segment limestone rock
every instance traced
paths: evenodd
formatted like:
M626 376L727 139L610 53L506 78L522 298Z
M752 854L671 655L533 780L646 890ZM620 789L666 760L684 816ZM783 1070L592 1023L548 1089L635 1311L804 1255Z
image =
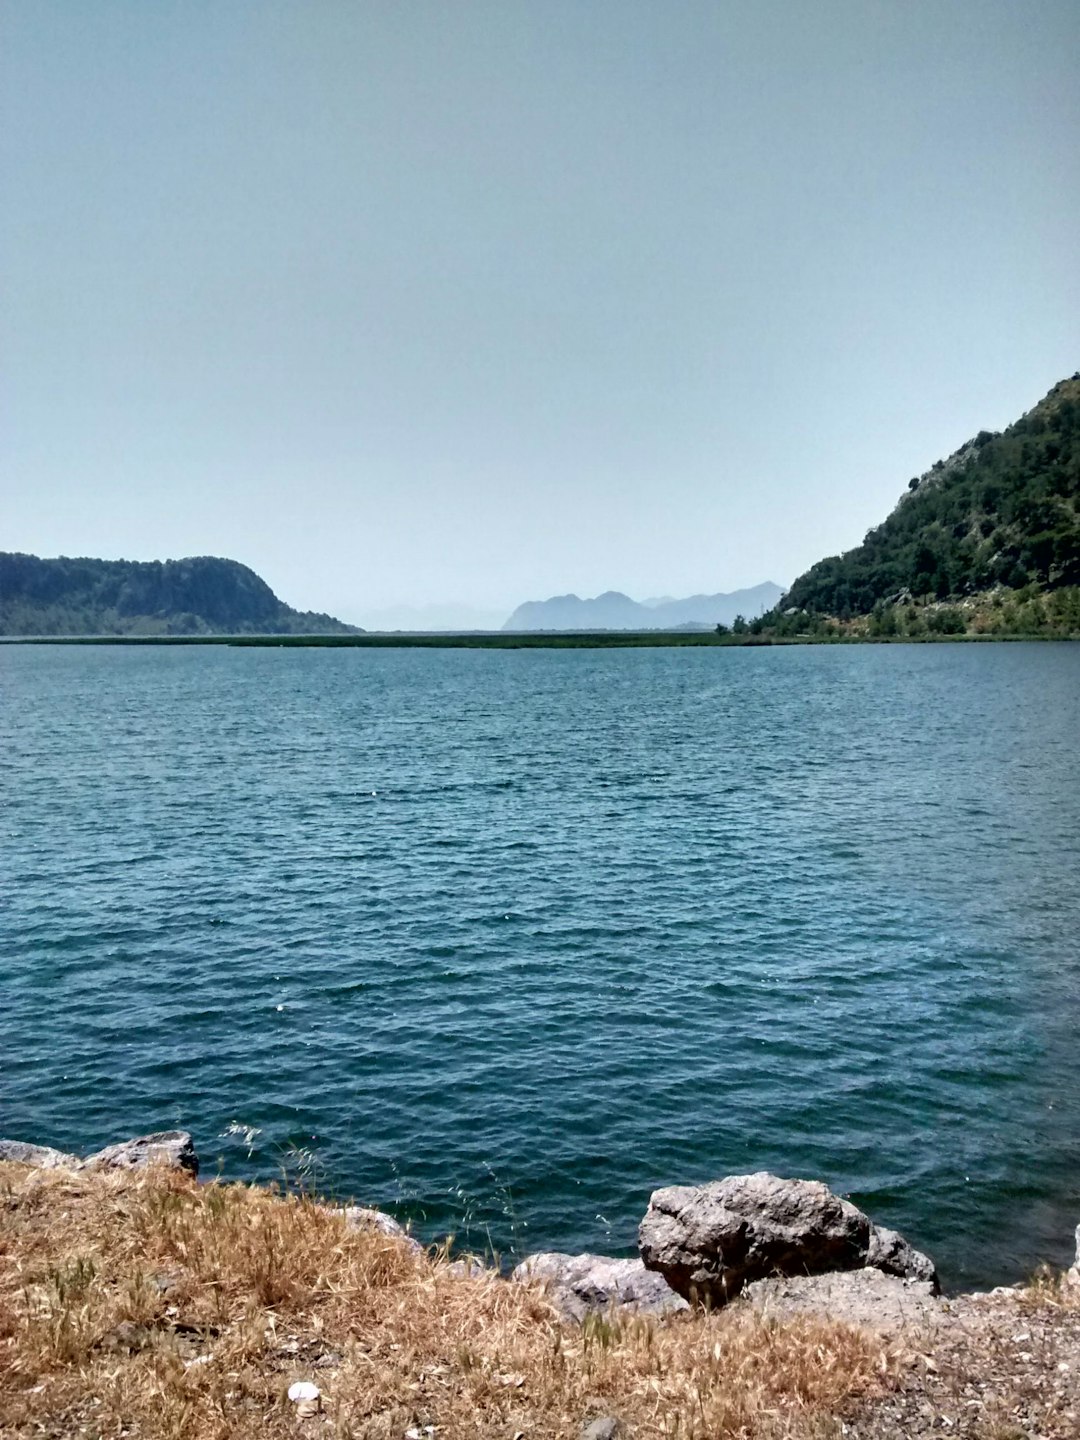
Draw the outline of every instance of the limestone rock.
M512 1272L511 1280L521 1283L542 1282L547 1288L549 1297L565 1318L580 1323L588 1313L605 1311L612 1307L653 1315L661 1315L688 1308L687 1302L673 1291L662 1276L650 1273L640 1260L611 1258L589 1254L570 1255L558 1252L542 1252L526 1257Z
M389 1215L374 1208L358 1206L341 1207L341 1213L345 1221L347 1228L357 1230L377 1229L385 1234L400 1238L405 1236L406 1232L399 1222Z
M1076 1254L1073 1264L1063 1275L1064 1282L1071 1286L1080 1287L1080 1225L1078 1225L1075 1232Z
M616 1417L600 1417L587 1424L582 1430L580 1440L621 1440L625 1433L624 1429Z
M750 1281L777 1275L805 1275L865 1266L872 1231L870 1221L857 1207L835 1195L821 1182L782 1179L766 1172L732 1176L700 1186L674 1186L655 1191L639 1228L639 1246L645 1266L662 1274L673 1289L685 1297L707 1305L721 1305L734 1297Z
M479 1280L496 1277L498 1272L485 1264L475 1256L467 1255L452 1261L447 1266L448 1272L458 1278Z
M899 1233L885 1227L872 1226L866 1264L892 1276L929 1283L934 1294L939 1293L940 1287L936 1266L930 1257L917 1250Z
M165 1131L138 1137L109 1146L91 1155L80 1163L87 1169L139 1169L158 1164L185 1171L197 1177L199 1165L191 1134L185 1131Z
M410 1248L418 1252L423 1248L418 1241L413 1238L396 1219L382 1211L373 1208L358 1206L346 1206L339 1208L347 1227L353 1230L376 1230L388 1236L406 1242Z
M20 1141L0 1139L0 1161L10 1161L43 1169L66 1168L76 1168L81 1163L77 1157L57 1150L51 1147L38 1145Z
M871 1267L858 1270L809 1276L778 1277L747 1283L739 1303L750 1305L767 1316L778 1319L807 1315L830 1319L887 1333L908 1329L924 1330L946 1319L946 1310L930 1281L901 1278Z
M779 1276L807 1276L872 1268L899 1279L927 1284L936 1295L940 1287L934 1262L895 1231L874 1225L860 1209L816 1181L782 1179L766 1172L728 1177L702 1186L674 1186L655 1192L639 1229L639 1246L646 1266L663 1274L674 1290L705 1305L720 1305L735 1297L745 1284Z

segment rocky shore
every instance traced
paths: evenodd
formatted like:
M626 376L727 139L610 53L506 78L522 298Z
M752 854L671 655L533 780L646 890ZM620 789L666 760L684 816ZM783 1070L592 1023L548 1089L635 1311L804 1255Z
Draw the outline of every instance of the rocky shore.
M876 1226L863 1212L819 1182L787 1179L762 1172L729 1177L701 1186L673 1186L655 1191L639 1228L639 1259L623 1259L598 1255L543 1252L528 1256L510 1273L510 1282L543 1286L556 1308L570 1321L581 1322L587 1314L622 1310L661 1318L697 1306L714 1310L743 1296L756 1305L824 1309L829 1313L856 1311L861 1323L876 1316L889 1319L899 1313L930 1315L940 1287L934 1262L895 1231ZM82 1171L143 1169L154 1164L198 1176L199 1162L191 1133L171 1130L132 1138L81 1158L45 1146L0 1138L0 1159L37 1168ZM418 1245L392 1217L371 1207L341 1207L348 1225L373 1228ZM867 1278L837 1286L836 1275L864 1271ZM457 1263L479 1268L482 1262L470 1256ZM796 1280L798 1285L777 1286L781 1279Z
M1029 1437L1080 1435L1080 1262L1062 1276L979 1295L941 1297L935 1263L902 1236L876 1224L856 1206L818 1182L759 1173L726 1177L704 1185L666 1187L654 1192L638 1230L638 1259L546 1252L529 1255L505 1278L471 1255L453 1258L438 1246L427 1252L392 1217L372 1208L303 1201L345 1229L397 1247L420 1265L436 1264L448 1278L479 1286L487 1297L517 1293L541 1302L558 1323L589 1336L591 1323L681 1326L698 1317L771 1325L840 1324L877 1337L883 1354L915 1356L919 1363L900 1367L886 1393L843 1419L849 1436L957 1434ZM172 1130L129 1139L83 1157L22 1141L0 1140L0 1160L23 1174L41 1171L62 1181L145 1174L191 1182L200 1166L191 1134ZM1007 1410L1013 1429L989 1430ZM594 1428L619 1417L598 1416L587 1421Z
M40 1169L97 1170L119 1169L126 1170L142 1169L155 1164L186 1172L194 1177L198 1176L199 1164L192 1135L185 1130L155 1133L119 1142L82 1158L45 1146L20 1141L0 1139L0 1162L9 1161Z

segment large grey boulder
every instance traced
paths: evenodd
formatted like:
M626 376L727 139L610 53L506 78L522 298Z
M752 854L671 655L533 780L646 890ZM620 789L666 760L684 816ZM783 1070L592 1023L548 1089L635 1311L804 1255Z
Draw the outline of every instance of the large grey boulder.
M199 1163L191 1134L185 1131L165 1131L138 1137L109 1146L89 1156L81 1162L83 1169L141 1169L151 1165L162 1165L187 1172L194 1176L198 1174Z
M766 1172L737 1175L699 1186L672 1186L655 1191L639 1228L639 1246L645 1266L660 1273L677 1293L704 1305L720 1305L735 1297L747 1282L776 1275L801 1275L855 1269L866 1265L872 1230L870 1220L857 1207L835 1195L821 1182L782 1179Z
M78 1167L81 1163L78 1157L49 1147L19 1141L0 1139L0 1161L9 1161L43 1169L66 1168L72 1169Z
M552 1302L566 1319L579 1322L589 1314L616 1308L641 1314L662 1315L688 1308L687 1301L673 1291L663 1276L649 1272L640 1260L618 1259L590 1254L571 1255L559 1252L541 1252L527 1257L512 1272L510 1280L521 1283L543 1283Z
M936 1266L930 1257L914 1248L902 1235L891 1229L872 1225L866 1265L894 1277L929 1284L934 1294L939 1292L939 1280Z

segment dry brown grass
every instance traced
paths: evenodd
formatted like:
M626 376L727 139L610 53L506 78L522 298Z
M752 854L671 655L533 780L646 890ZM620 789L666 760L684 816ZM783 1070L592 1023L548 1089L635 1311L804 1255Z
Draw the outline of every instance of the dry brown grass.
M806 1321L778 1326L747 1313L687 1316L663 1323L596 1318L580 1329L564 1326L540 1294L492 1277L453 1274L444 1257L417 1255L399 1241L375 1232L352 1232L339 1217L307 1199L243 1186L199 1186L170 1173L84 1175L0 1165L0 1432L7 1436L173 1437L177 1440L233 1440L283 1436L402 1440L410 1430L445 1440L461 1437L576 1437L591 1415L616 1414L634 1436L721 1440L806 1440L840 1432L831 1416L856 1397L874 1395L889 1382L895 1365L879 1340L839 1325ZM296 1379L313 1379L323 1392L321 1412L301 1419L285 1392Z

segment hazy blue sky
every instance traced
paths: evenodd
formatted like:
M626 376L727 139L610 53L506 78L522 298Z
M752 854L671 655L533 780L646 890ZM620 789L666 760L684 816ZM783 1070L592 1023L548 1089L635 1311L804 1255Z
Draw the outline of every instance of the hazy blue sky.
M3 269L0 549L136 558L222 553L249 562L291 603L361 619L375 606L452 600L496 608L563 591L687 594L790 579L814 559L858 542L914 474L979 430L1005 425L1080 363L1080 7L1075 0L713 0L383 0L173 0L0 0L0 265Z

